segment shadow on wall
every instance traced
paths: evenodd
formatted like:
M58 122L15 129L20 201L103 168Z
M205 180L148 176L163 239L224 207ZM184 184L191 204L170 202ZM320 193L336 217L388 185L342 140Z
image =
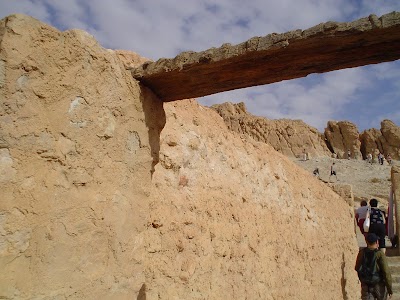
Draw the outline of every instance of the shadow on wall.
M145 123L148 129L150 149L151 153L152 159L151 175L153 175L155 165L159 162L160 140L160 136L161 132L165 125L166 121L166 117L165 112L163 106L163 102L149 89L141 85L141 90L142 92L140 98L145 117Z
M137 297L137 300L146 300L146 286L144 283L139 291L139 293Z
M342 262L341 266L342 274L341 282L342 290L343 299L346 300L348 299L348 294L346 290L346 281L347 283L345 272L345 267L346 265L345 260L345 256L343 252L342 255Z

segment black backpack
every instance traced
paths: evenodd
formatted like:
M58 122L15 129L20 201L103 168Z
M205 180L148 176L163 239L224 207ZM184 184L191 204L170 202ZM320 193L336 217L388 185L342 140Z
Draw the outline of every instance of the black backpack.
M367 249L363 249L363 256L361 264L357 271L360 281L368 285L374 285L380 282L381 280L381 276L379 270L379 268L377 262L377 255L378 249L373 250L373 251Z

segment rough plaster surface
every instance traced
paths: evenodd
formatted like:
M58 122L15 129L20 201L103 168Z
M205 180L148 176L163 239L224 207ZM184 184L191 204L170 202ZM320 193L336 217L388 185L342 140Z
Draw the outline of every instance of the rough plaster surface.
M352 208L338 195L267 145L239 137L229 130L217 113L192 101L165 105L167 123L160 140L160 132L166 120L162 104L152 93L139 85L125 69L142 60L138 56L102 49L91 36L81 31L60 32L27 16L15 15L2 20L0 24L1 49L0 54L0 193L0 298L11 299L319 299L355 299L359 297L356 276L353 268L357 247L353 226Z
M0 92L0 271L0 299L130 299L139 292L145 280L143 260L144 247L143 238L147 218L152 166L158 154L158 138L165 119L161 103L145 90L141 90L114 52L101 48L93 38L85 32L76 30L61 32L29 17L16 15L2 20L0 24Z
M328 187L269 146L250 139L244 139L227 129L222 119L211 109L200 106L193 99L164 104L167 117L166 125L161 135L160 162L155 168L150 209L151 218L150 240L147 250L148 259L152 264L147 265L146 282L150 299L251 299L321 299L322 295L324 299L359 299L356 275L353 269L357 250L352 213L353 208Z

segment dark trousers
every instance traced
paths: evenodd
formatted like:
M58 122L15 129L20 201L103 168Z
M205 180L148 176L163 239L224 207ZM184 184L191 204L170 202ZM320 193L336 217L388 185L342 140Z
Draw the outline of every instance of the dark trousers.
M369 233L375 233L379 238L379 248L386 248L385 242L386 230L385 224L383 224L371 223L370 226L368 234Z
M382 282L373 286L369 286L363 283L361 283L361 299L364 300L386 300L388 296L386 286L384 282Z

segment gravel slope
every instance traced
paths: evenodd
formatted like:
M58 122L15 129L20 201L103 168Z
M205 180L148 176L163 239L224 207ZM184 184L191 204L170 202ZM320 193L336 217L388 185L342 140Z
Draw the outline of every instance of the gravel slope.
M312 173L315 168L318 167L320 174L320 179L325 182L329 182L330 181L336 183L336 178L333 176L329 179L330 171L330 167L334 161L335 162L338 180L337 184L349 184L353 186L353 192L355 201L360 201L364 199L368 200L372 198L377 198L381 204L386 204L388 200L391 183L390 179L391 173L391 166L385 161L383 165L376 163L370 164L365 161L359 160L336 159L327 157L319 157L317 158L312 158L306 161L296 158L291 158L295 163ZM393 166L400 163L397 161L393 161ZM357 202L356 204L357 208L359 206Z

